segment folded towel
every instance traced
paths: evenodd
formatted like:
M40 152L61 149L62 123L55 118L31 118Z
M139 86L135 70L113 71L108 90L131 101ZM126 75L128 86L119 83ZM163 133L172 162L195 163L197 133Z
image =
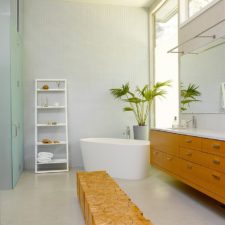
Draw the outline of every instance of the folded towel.
M52 158L51 157L47 157L41 156L42 157L38 157L38 159L45 160L51 160Z
M47 152L39 152L38 155L38 157L44 157L53 158L53 153Z
M38 158L38 162L41 163L48 163L52 161L52 159L48 159Z

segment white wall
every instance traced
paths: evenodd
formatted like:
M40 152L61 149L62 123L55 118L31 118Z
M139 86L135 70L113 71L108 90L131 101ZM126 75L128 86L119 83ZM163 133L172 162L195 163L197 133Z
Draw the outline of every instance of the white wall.
M60 0L25 0L24 17L24 57L25 117L25 169L34 169L34 78L64 78L68 79L68 97L70 162L72 167L82 166L82 161L79 143L79 139L85 137L122 137L123 131L127 125L132 126L135 122L132 114L123 112L121 108L122 104L114 100L109 92L110 88L117 87L124 83L129 81L133 86L142 85L148 82L148 15L146 10L141 8L125 7L89 4L82 4Z

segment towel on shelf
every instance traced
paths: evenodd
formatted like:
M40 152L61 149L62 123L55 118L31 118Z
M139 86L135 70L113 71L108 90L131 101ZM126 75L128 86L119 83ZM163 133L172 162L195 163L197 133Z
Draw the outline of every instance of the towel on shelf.
M42 157L53 158L54 154L53 156L53 153L47 152L39 152L38 155L38 157Z
M38 162L41 163L48 163L52 161L52 159L51 158L47 159L48 158L38 158Z
M38 155L37 161L40 163L47 163L51 162L54 155L53 153L47 152L39 152Z

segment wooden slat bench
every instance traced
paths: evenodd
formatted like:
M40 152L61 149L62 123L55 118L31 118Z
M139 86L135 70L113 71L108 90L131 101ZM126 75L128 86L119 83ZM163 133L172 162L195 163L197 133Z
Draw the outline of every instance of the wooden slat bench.
M77 193L81 207L84 217L86 225L153 225L150 221L144 218L143 214L135 204L131 200L123 190L121 190L117 183L104 171L98 171L94 172L77 172Z

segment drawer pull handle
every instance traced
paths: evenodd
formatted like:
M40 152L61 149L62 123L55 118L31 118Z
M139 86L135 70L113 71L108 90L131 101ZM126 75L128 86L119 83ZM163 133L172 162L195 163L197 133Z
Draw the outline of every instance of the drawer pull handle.
M212 174L212 177L218 180L222 179L221 178L220 176L216 174Z
M220 160L214 159L213 162L215 164L220 164Z
M220 145L218 144L214 144L213 147L215 149L220 149Z
M167 157L167 160L170 161L173 159L171 157Z
M192 140L186 140L186 143L192 143Z
M192 156L192 153L190 152L185 154L187 155L185 156Z

